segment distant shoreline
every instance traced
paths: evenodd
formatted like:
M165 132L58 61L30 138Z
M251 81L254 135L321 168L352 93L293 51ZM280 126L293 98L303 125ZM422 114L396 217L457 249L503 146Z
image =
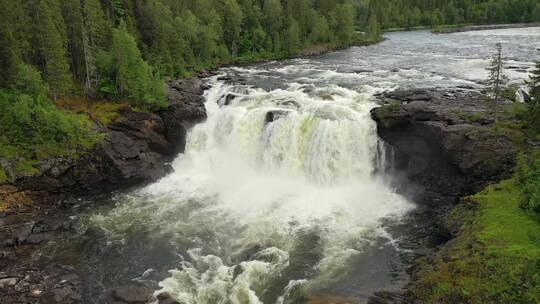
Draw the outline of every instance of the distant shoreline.
M515 24L500 24L484 25L464 26L453 28L444 28L434 29L433 32L436 33L443 34L456 33L474 31L490 30L505 29L523 28L536 27L540 27L540 23L519 23Z
M400 32L412 31L425 30L429 30L434 33L439 34L445 34L463 32L474 31L489 30L504 29L521 28L536 27L540 27L540 21L535 23L525 23L503 24L492 24L482 25L464 24L450 25L428 26L418 26L407 28L392 28L382 29L383 33Z

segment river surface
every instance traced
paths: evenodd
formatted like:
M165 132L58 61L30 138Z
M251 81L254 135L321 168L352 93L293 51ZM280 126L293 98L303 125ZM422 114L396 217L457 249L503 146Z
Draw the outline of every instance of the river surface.
M110 288L129 280L138 280L172 296L182 304L244 304L305 303L307 298L313 303L363 303L375 291L399 292L407 280L406 269L419 246L415 240L415 203L399 195L390 185L392 157L377 137L375 124L370 117L370 110L376 106L375 93L402 87L459 87L480 89L487 76L485 69L498 41L502 43L509 75L513 82L522 82L539 54L534 50L540 47L540 27L437 35L424 31L387 34L385 42L367 47L354 47L320 56L221 69L218 75L207 80L211 87L206 93L207 121L190 130L185 154L179 155L172 165L175 170L159 181L142 188L81 204L78 208L82 233L65 246L60 255L73 258L85 279L84 298L87 303L102 303L102 297Z

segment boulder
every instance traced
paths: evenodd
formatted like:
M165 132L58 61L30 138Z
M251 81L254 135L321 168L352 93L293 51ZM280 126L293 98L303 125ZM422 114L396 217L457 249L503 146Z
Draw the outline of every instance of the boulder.
M127 285L114 289L111 294L114 299L127 303L145 303L152 297L154 290L141 284L133 282Z
M288 115L289 112L288 111L280 110L271 110L273 111L268 111L265 116L265 124L268 124L275 121Z

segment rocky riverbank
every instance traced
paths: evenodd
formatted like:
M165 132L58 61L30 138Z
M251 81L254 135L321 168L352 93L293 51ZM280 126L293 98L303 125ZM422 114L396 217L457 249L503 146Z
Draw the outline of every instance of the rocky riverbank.
M43 246L54 241L55 235L75 230L78 223L67 215L67 211L78 202L78 197L121 189L153 181L164 176L170 169L170 163L176 155L184 150L187 130L207 118L202 93L208 88L201 78L209 75L201 74L200 76L170 82L168 86L169 103L167 107L155 113L139 112L129 108L119 108L116 120L104 125L96 121L96 127L104 136L104 140L89 151L85 151L76 157L51 158L41 162L36 173L28 176L18 176L8 163L1 165L9 176L10 181L0 185L0 303L77 303L81 301L80 279L70 264L38 265L40 258L47 255ZM141 296L120 290L116 292L115 303L137 303ZM127 297L123 302L123 293Z
M518 107L503 101L498 107L499 122L494 122L494 108L492 102L478 92L460 89L452 90L399 90L382 94L378 97L384 105L371 111L377 123L379 135L393 150L395 157L393 170L397 173L396 184L401 192L424 206L436 219L435 223L448 240L433 248L434 252L419 257L409 270L412 277L403 301L409 303L484 303L491 302L489 293L498 294L512 301L530 296L530 289L510 277L493 284L493 289L484 283L497 277L509 276L511 265L507 261L512 258L519 267L535 267L532 253L528 258L514 257L505 251L508 246L528 250L534 249L533 240L527 243L527 236L540 225L518 206L518 191L510 181L484 189L512 176L517 152L533 148L526 143L519 127ZM526 271L516 270L525 281L531 280ZM511 228L521 222L528 223L526 227ZM515 289L509 295L499 288ZM499 265L498 269L491 269L490 263ZM501 231L494 237L490 231ZM510 236L506 235L508 230L514 230Z

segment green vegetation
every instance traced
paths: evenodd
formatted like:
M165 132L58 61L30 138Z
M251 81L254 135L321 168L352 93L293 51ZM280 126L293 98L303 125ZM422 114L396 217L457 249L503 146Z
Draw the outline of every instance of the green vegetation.
M0 158L8 160L16 160L12 170L17 174L30 174L36 171L33 166L37 160L52 156L76 153L77 149L90 147L100 140L100 136L92 131L91 124L85 116L75 114L59 109L49 101L47 97L48 89L37 70L25 64L20 64L14 75L15 83L8 89L0 89ZM3 169L2 180L7 178Z
M527 118L527 120L532 130L536 133L539 140L540 140L540 60L538 60L535 68L532 72L530 76L530 80L528 84L530 88L531 101L529 103L529 112Z
M447 224L451 226L460 226L458 236L441 249L431 260L423 259L420 276L410 290L413 296L427 303L539 303L540 296L540 221L520 207L521 185L514 179L501 182L500 184L488 187L485 191L468 198L464 204L454 210L447 218Z
M520 155L518 162L518 168L516 174L517 182L521 189L522 190L520 203L522 208L535 214L540 217L540 155L537 153L527 157L525 154Z
M519 23L537 22L540 21L540 3L536 0L478 0L474 1L468 0L453 1L435 0L379 0L370 2L369 14L376 16L377 23L384 29L399 28L411 29L421 27L440 28L451 27L457 25L484 24ZM370 17L363 19L363 24L367 24Z

